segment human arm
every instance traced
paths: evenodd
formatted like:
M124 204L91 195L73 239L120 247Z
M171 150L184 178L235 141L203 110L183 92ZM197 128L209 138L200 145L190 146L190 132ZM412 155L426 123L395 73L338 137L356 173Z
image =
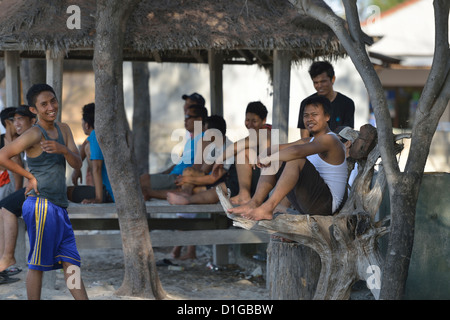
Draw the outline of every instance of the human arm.
M306 129L300 129L300 135L302 139L305 138L310 137L310 132Z
M194 156L192 168L199 171L206 173L210 171L212 166L205 162L205 149L213 142L209 141L204 141L202 137L201 138L200 135L196 137L200 137L194 140L195 144L193 152L194 152Z
M305 158L310 155L317 154L325 154L332 149L334 144L336 144L336 138L331 135L325 134L317 137L312 141L307 141L310 139L302 139L294 143L284 145L280 145L279 151L274 153L270 155L260 157L258 163L259 166L264 167L268 166L272 161L277 161L284 162L293 160L298 159Z
M85 199L81 202L84 204L91 203L102 203L103 201L103 185L102 170L103 160L91 160L92 168L92 173L94 182L95 190L95 198L93 199Z
M65 158L67 162L72 168L76 169L80 169L82 165L82 161L77 147L76 146L73 138L72 133L68 125L61 123L60 127L64 137L65 145L60 144L56 141L50 140L45 140L41 141L41 146L42 150L48 153L62 154Z
M217 175L209 174L207 174L199 176L188 176L182 175L177 178L177 185L190 184L196 185L199 186L209 185L213 184L223 176L226 172L222 165L219 169L218 167Z
M78 180L79 178L81 184L82 182L82 175L81 168L79 169L74 169L72 173L72 182L74 185L78 185ZM88 139L85 139L85 140L82 144L79 149L81 159L82 163L86 157L86 148L90 146L89 145Z
M15 187L15 191L19 190L23 188L24 181L23 180L23 176L19 175L21 174L13 173ZM22 159L20 155L16 155L11 159L22 167L24 167Z
M39 144L42 136L38 128L29 130L16 139L12 142L1 149L0 150L0 165L13 172L19 175L28 179L28 182L25 193L27 193L33 188L38 195L37 182L34 176L20 165L12 160L13 157L18 155L22 152L30 149L34 146Z

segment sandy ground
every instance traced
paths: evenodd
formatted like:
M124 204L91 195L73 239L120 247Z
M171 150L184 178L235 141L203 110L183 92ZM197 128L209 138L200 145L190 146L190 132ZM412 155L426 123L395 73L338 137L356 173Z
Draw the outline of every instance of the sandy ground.
M261 300L268 299L268 293L265 287L265 281L262 276L251 277L253 270L247 271L236 265L229 265L216 270L211 268L212 258L212 251L209 245L197 248L197 259L191 260L176 260L171 257L170 248L154 248L156 261L168 259L173 263L183 267L183 271L169 270L169 266L157 266L158 274L169 299L180 300L249 300L256 299ZM138 299L131 297L118 297L114 293L122 283L124 271L123 266L123 255L120 249L88 249L90 250L80 250L82 261L81 273L90 299L95 300L119 300ZM11 277L21 279L18 282L0 285L0 300L22 300L27 299L25 282L27 269L23 268L23 272ZM62 271L57 271L55 288L44 287L42 291L42 300L60 300L73 299L64 282Z
M173 263L183 267L183 271L171 270L166 266L157 266L158 272L164 289L168 294L168 299L179 300L268 300L269 296L264 277L257 274L258 267L252 266L246 270L241 266L234 264L216 270L209 265L212 261L212 250L210 246L199 246L197 250L197 259L181 261L173 259L170 254L170 248L155 248L155 257L157 261L168 259ZM133 297L120 297L114 294L122 283L124 270L122 250L116 249L90 249L79 251L82 258L82 277L90 299L95 300L141 300ZM16 283L0 285L0 300L27 300L25 282L27 270L25 266L24 271L12 277L21 279ZM61 270L56 272L56 282L54 287L43 287L42 294L42 300L72 300L70 293L66 287ZM363 286L359 286L352 295L353 300L372 300L370 293Z

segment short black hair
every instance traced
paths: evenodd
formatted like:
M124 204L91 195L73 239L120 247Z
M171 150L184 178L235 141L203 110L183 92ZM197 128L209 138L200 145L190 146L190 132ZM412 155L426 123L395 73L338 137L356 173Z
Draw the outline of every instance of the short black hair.
M266 107L259 101L255 102L250 102L247 106L246 110L246 114L249 113L253 113L257 115L263 120L265 120L267 117L268 112Z
M14 107L8 107L4 109L0 112L0 119L2 124L6 129L6 125L5 120L10 118L10 113L16 110L18 108Z
M95 116L95 103L91 103L84 105L82 109L82 119L92 128L94 128Z
M321 105L324 111L324 114L330 115L331 117L331 103L329 99L324 96L321 96L317 95L315 96L309 97L305 99L304 106L312 105L317 106ZM304 109L303 108L302 115L303 116Z
M326 61L318 61L313 63L310 67L308 72L309 72L311 79L312 79L321 74L325 72L330 79L332 79L335 75L334 69L330 62Z
M222 134L224 136L225 136L227 127L225 119L221 116L217 115L213 115L209 117L208 117L206 121L207 125L208 125L208 129L215 129L219 130Z
M28 91L26 95L27 100L30 107L35 107L36 109L36 104L35 106L37 96L42 92L48 91L53 93L56 98L56 94L54 90L50 85L46 84L34 84Z
M208 112L206 108L203 106L197 104L193 104L188 107L188 109L193 109L196 117L201 117L202 119L202 123L206 123L205 122L208 116Z

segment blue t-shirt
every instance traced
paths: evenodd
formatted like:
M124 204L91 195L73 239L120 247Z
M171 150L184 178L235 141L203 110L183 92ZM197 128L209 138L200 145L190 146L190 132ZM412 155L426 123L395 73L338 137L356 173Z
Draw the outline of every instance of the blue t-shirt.
M89 141L90 145L90 160L101 160L103 161L101 171L102 169L102 178L103 184L108 192L111 196L114 202L114 198L111 185L108 176L105 164L103 155L97 140L96 137L95 130L93 130L87 139Z
M194 139L190 138L190 136L184 147L183 153L181 158L179 162L178 163L169 174L175 174L180 175L182 174L184 169L188 167L191 167L194 163L196 148L198 141L204 136L204 132L200 133L202 134L198 134Z

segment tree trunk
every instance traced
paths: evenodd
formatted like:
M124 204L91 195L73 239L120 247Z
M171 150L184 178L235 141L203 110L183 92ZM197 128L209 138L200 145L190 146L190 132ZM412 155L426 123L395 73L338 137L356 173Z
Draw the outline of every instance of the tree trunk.
M439 120L447 106L450 94L450 54L448 38L448 21L450 4L448 0L434 0L433 4L435 15L435 50L431 70L420 99L416 114L416 118L412 129L411 146L404 174L400 172L393 148L392 137L392 127L386 101L380 81L367 54L357 12L356 0L344 0L346 21L338 17L325 5L317 5L316 1L308 0L289 0L301 13L306 14L329 26L335 33L344 47L362 78L367 88L374 111L377 125L379 147L386 172L390 193L392 228L383 276L383 288L381 294L381 299L402 299L404 290L413 243L415 211L421 179L429 152L429 146ZM413 186L405 186L401 183L411 183Z
M133 78L133 98L134 102L133 119L133 127L132 127L134 139L135 153L137 160L137 170L139 175L149 172L149 159L150 149L149 151L150 139L151 108L150 99L149 84L150 74L147 62L132 62Z
M412 179L404 173L399 180L390 188L391 232L390 232L388 245L383 274L383 282L390 284L383 287L381 294L381 298L387 300L397 299L404 296L406 283L413 246L411 245L414 241L415 219L416 205L420 186L422 178L422 175L416 179Z
M5 75L5 69L4 60L2 57L0 60L0 82L4 79Z
M312 249L295 242L285 242L272 237L267 250L267 282L269 290L270 298L274 300L312 300L316 291L321 269L321 263L319 255Z
M26 94L28 90L33 84L40 83L47 83L46 74L46 60L42 59L21 59L20 74L22 85L22 94L26 104Z
M139 1L97 0L96 36L94 52L95 92L96 111L95 118L97 138L105 158L105 162L115 198L122 238L125 269L125 276L121 287L117 290L116 294L161 299L166 295L162 287L156 270L156 266L147 223L145 203L139 188L133 145L133 139L126 118L124 107L123 84L123 50L124 34L128 17Z

